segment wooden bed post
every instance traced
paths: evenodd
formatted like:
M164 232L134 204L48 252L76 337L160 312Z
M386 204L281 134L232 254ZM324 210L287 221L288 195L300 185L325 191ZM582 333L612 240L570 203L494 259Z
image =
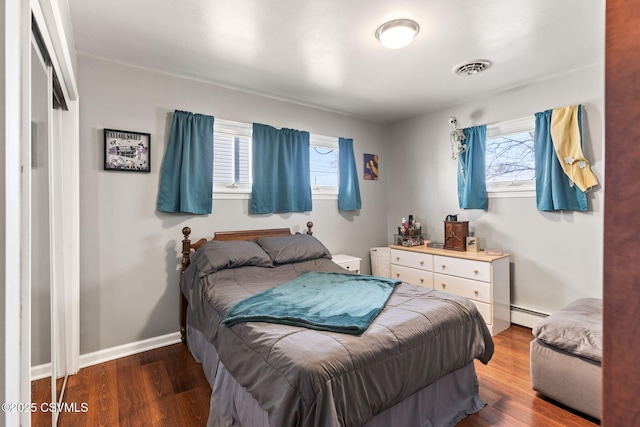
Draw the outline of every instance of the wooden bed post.
M182 241L182 259L181 276L189 265L190 264L190 260L191 242L189 236L192 230L188 227L184 227L182 231L184 238ZM182 343L185 344L187 343L186 332L186 319L187 301L185 297L180 288L179 289L181 299L180 306L180 331Z
M190 251L191 247L190 244L191 242L189 238L191 231L190 227L183 227L182 231L184 238L182 241L182 268L181 272L184 272L188 266L190 262Z

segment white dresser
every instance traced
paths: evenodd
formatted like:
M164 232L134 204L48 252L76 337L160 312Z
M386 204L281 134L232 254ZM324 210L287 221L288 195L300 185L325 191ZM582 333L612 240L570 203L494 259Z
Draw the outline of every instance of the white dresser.
M493 336L510 327L510 280L509 255L494 256L484 255L484 252L468 252L420 247L407 247L391 245L391 269L392 277L410 283L463 296L474 302Z

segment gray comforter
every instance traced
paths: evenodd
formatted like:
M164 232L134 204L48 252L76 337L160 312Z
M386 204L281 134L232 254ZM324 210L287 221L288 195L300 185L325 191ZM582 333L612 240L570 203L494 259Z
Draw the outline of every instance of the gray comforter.
M487 364L493 353L493 343L486 326L473 303L463 298L407 284L398 285L381 313L360 337L293 326L252 322L226 327L221 322L226 312L237 302L260 291L288 281L305 271L345 271L327 258L281 265L274 268L248 267L221 270L202 278L193 264L182 274L181 287L189 302L187 322L202 332L216 347L221 361L239 384L245 387L267 413L271 426L360 426L376 414L392 406L445 375L468 364L475 358Z

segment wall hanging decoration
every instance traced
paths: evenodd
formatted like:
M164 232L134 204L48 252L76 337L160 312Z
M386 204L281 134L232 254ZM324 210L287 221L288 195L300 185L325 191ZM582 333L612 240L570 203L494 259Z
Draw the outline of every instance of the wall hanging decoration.
M457 129L457 118L452 115L449 119L449 123L453 129L450 133L451 155L451 159L456 160L460 155L466 151L466 144L463 142L466 138L462 129Z
M104 170L140 172L150 173L150 134L137 132L109 129L104 129Z
M378 154L368 154L364 153L364 180L378 180Z

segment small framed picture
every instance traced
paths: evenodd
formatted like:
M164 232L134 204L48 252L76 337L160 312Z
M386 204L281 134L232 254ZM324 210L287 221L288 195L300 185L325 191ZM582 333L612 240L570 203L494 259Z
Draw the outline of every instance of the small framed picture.
M366 154L365 152L364 157L364 177L363 175L364 180L378 180L378 154Z
M471 252L478 252L479 250L478 240L477 237L471 236L470 236L466 238L466 251Z
M104 129L104 169L113 171L150 172L150 134L137 132L108 129Z

